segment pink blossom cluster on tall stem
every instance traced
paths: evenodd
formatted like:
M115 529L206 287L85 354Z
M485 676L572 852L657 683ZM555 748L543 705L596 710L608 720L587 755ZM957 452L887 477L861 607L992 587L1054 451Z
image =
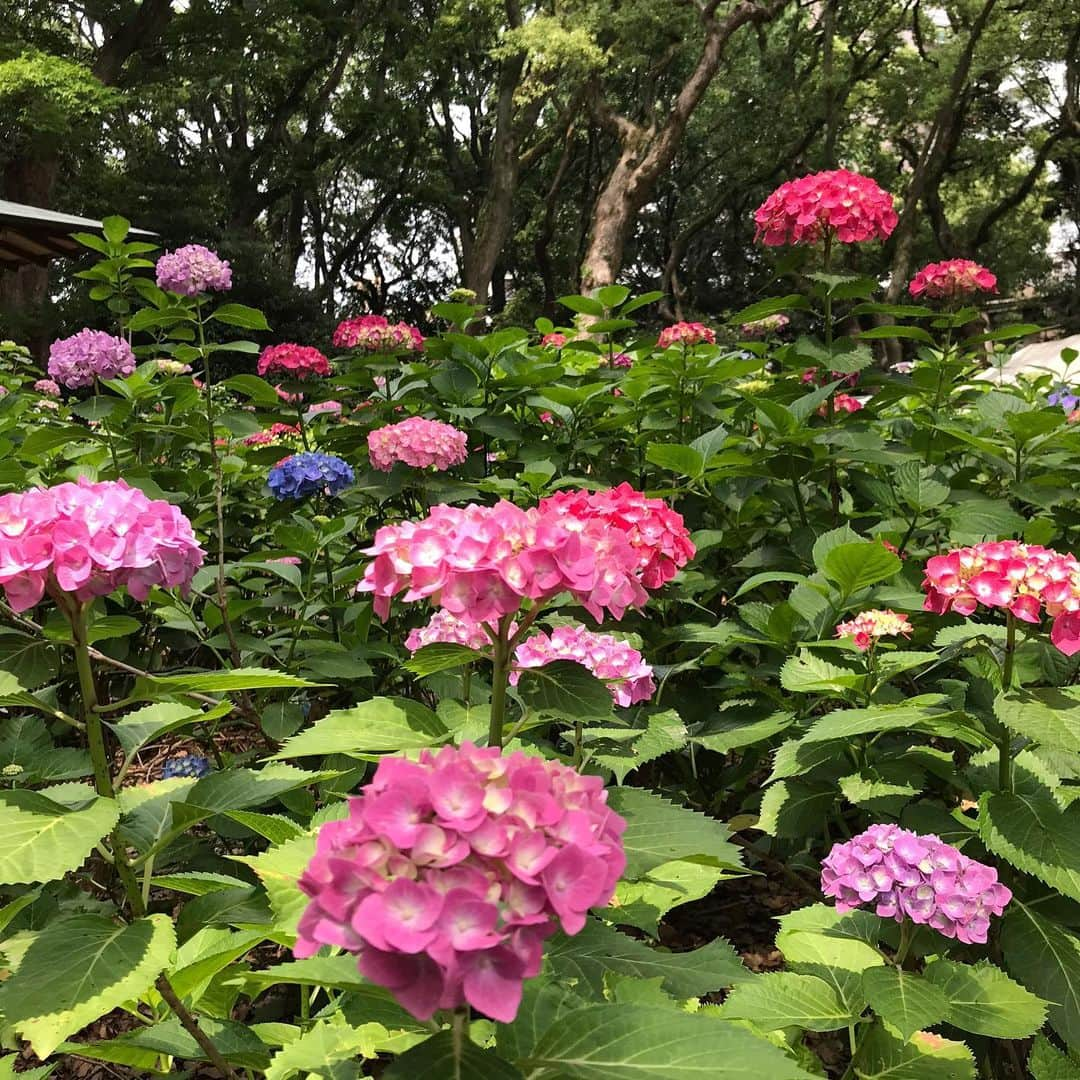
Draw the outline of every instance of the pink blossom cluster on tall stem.
M658 349L666 349L676 344L691 347L698 344L715 344L716 338L715 331L701 323L695 322L678 322L663 329L658 338L657 345Z
M292 425L279 422L275 422L267 429L250 434L241 440L244 446L257 446L278 445L301 438L301 428L297 425Z
M325 377L331 375L331 367L325 355L317 348L290 343L283 343L266 347L261 353L257 363L257 374L263 378L273 375L302 380L314 377Z
M468 438L465 432L449 424L414 416L395 424L388 425L371 431L367 438L370 461L373 467L382 471L390 471L397 461L414 468L434 467L438 471L445 471L464 462L468 456Z
M318 836L316 854L298 882L310 901L300 920L295 956L310 957L326 944L356 953L363 977L387 989L413 1016L426 1021L439 1009L474 1008L496 1020L510 1023L518 1013L523 981L540 973L544 941L560 927L570 935L582 930L590 908L608 903L626 863L621 838L626 822L607 807L602 779L580 774L561 763L464 742L461 747L422 752L418 763L395 757L382 758L373 779L349 805L349 818L324 824Z
M425 339L418 328L404 322L391 324L386 317L379 315L365 315L341 321L334 331L332 342L335 347L353 349L374 354L404 351L422 352Z
M897 613L889 609L873 609L860 612L851 620L839 623L836 627L836 637L849 639L861 651L869 651L881 637L905 636L909 638L913 629L906 615Z
M908 290L911 296L916 298L923 297L948 300L969 298L979 293L995 293L997 289L997 278L989 269L973 261L966 259L952 259L928 265L916 273L909 285Z
M161 256L156 263L156 280L159 287L185 297L193 298L207 292L220 292L230 290L232 285L232 272L229 262L220 258L215 252L200 244L189 244Z
M52 342L46 371L54 382L73 389L93 386L97 380L125 378L133 374L135 369L135 358L132 348L126 340L103 331L84 329L69 337Z

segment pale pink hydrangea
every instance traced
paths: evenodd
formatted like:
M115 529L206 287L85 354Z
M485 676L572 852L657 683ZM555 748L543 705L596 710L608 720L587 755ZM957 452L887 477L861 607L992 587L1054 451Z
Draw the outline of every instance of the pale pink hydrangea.
M311 405L308 410L308 415L313 416L326 414L333 415L340 415L342 412L342 404L335 400L330 400Z
M334 332L332 342L335 347L355 349L376 354L403 351L422 351L425 339L418 328L404 322L392 324L382 315L365 315L340 322Z
M485 629L483 624L454 615L445 610L438 610L432 616L426 626L412 629L405 640L405 646L410 652L414 652L428 645L439 643L459 644L471 649L479 651L491 645L492 639Z
M836 628L836 635L841 638L851 638L856 647L861 651L868 651L882 637L901 636L909 637L913 631L907 616L896 613L889 609L873 609L860 612L852 620L839 623Z
M187 297L195 297L206 292L219 292L231 290L232 274L229 262L220 258L216 253L202 245L190 243L172 252L167 252L158 259L156 266L156 281L160 288Z
M92 386L96 380L108 380L130 376L135 371L135 357L130 344L123 338L114 336L103 331L84 329L74 335L52 342L47 368L49 376L61 385L74 389Z
M848 841L836 844L822 863L822 893L836 899L836 909L843 914L862 905L873 905L877 916L931 926L945 937L969 944L986 944L990 916L1000 916L1012 897L1010 889L998 882L996 869L971 859L933 835L921 836L893 825L875 825Z
M710 328L700 323L694 322L678 322L663 329L658 337L657 346L661 349L666 349L674 345L679 344L688 347L703 343L715 344L716 339L715 332Z
M61 388L55 380L51 379L40 379L34 382L33 387L34 391L45 396L50 397L57 398L61 396Z
M382 471L390 471L397 461L415 468L433 467L438 471L444 471L467 460L467 434L451 425L418 417L411 417L406 420L371 431L368 435L369 458L373 467Z
M177 507L160 500L153 500L121 480L94 483L82 477L78 482L0 496L0 580L12 609L23 612L38 603L47 590L51 595L72 594L81 602L125 588L136 600L145 601L152 586L186 588L205 557L186 518Z
M776 313L740 325L740 335L746 339L753 340L767 337L772 334L777 334L783 331L790 323L789 317L781 313Z
M608 903L626 863L622 842L626 821L608 808L602 779L580 774L560 762L465 744L421 753L419 762L384 756L372 781L349 804L349 818L325 824L318 834L316 853L298 882L310 900L300 920L295 956L308 958L327 945L357 954L361 975L386 989L416 1018L427 1021L438 1010L469 1006L498 1021L511 1022L519 1011L523 981L540 973L544 943L559 927L572 936L586 925L588 909Z

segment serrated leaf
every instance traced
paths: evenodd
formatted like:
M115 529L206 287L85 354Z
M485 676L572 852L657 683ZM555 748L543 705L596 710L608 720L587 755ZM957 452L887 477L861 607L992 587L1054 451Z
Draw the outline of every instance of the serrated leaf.
M998 696L994 704L994 711L998 719L1012 730L1046 747L1080 753L1080 691L1066 687L1029 690L1016 690Z
M584 734L586 744L590 747L589 762L611 771L621 786L627 774L646 763L686 745L688 735L686 727L681 718L674 710L650 712L644 716L644 728L637 725L629 730L633 738L624 738L628 729L587 728ZM611 738L607 745L602 745Z
M699 478L705 471L705 459L702 453L690 446L655 443L650 443L646 451L646 458L650 463L684 477Z
M298 836L284 843L276 845L256 856L233 856L234 860L250 866L258 876L266 891L276 918L276 928L295 935L300 917L309 899L298 887L298 879L315 853L316 834L312 833Z
M232 888L246 888L248 883L237 878L226 875L209 872L184 872L174 874L155 876L150 883L156 887L188 895L197 896Z
M516 693L530 710L542 715L553 716L570 721L601 720L612 716L613 702L607 685L581 664L570 661L558 661L539 667L522 670Z
M946 501L950 493L950 487L933 477L933 471L915 460L902 463L896 470L894 481L896 492L910 508L921 512L939 506Z
M326 774L302 770L289 765L273 763L259 769L237 768L214 771L198 780L188 793L186 802L213 813L218 813L263 805L292 790L319 782Z
M866 681L865 675L829 662L808 651L804 650L785 661L780 670L780 683L783 688L796 693L812 693L831 692L835 695L862 687Z
M1080 1080L1080 1061L1053 1046L1045 1036L1039 1035L1035 1040L1027 1064L1032 1080Z
M617 884L615 894L608 907L598 912L602 917L616 925L637 927L655 938L660 920L673 908L706 897L720 881L744 873L716 863L715 859L703 856L697 858L674 860L655 868L643 878L636 881L622 880Z
M857 1014L861 1013L867 1002L863 986L863 974L868 970L885 964L884 958L874 947L856 938L842 938L823 933L800 930L783 930L776 939L777 948L783 953L789 969L802 974L814 975L828 983L836 992L846 1009Z
M1018 1039L1029 1037L1042 1026L1046 1017L1045 1003L988 961L970 965L939 959L929 964L925 971L925 979L938 987L949 1001L948 1022L961 1030L995 1038Z
M306 680L284 673L261 668L238 668L233 670L184 675L144 675L137 681L141 684L148 683L159 691L173 694L194 693L222 693L253 689L305 688L317 685Z
M824 560L822 571L827 578L836 583L842 593L846 596L871 585L892 578L900 571L902 564L898 556L877 542L844 543L830 550Z
M232 705L226 702L217 708L205 711L198 707L179 703L159 702L142 708L119 719L105 722L117 738L126 756L130 757L142 746L164 734L195 723L212 721L232 712Z
M500 1057L494 1050L483 1049L466 1038L459 1054L455 1055L453 1032L442 1031L409 1050L396 1059L382 1075L387 1080L416 1080L421 1077L442 1078L449 1080L522 1080L522 1073L514 1065Z
M772 784L766 790L761 802L757 827L768 835L784 838L800 838L820 831L822 821L826 819L837 800L835 788L829 785L807 783L796 780L783 780Z
M227 303L217 308L211 313L210 318L228 325L244 329L259 330L269 330L270 328L263 313L257 309L238 303Z
M265 1073L265 1080L280 1080L322 1072L330 1065L359 1057L368 1061L377 1056L379 1045L387 1040L388 1032L380 1023L367 1023L355 1028L338 1018L316 1021L313 1027L275 1053Z
M916 1032L947 1019L950 1006L946 992L931 980L890 965L869 969L863 973L863 990L874 1012L897 1030L906 1042Z
M0 985L0 1008L6 1020L30 1045L39 1058L47 1058L67 1037L148 988L167 964L176 940L171 920L165 915L152 915L128 925L119 925L108 919L89 915L74 917L50 924L35 937L14 975Z
M542 977L526 981L520 1006L515 1020L508 1024L499 1024L496 1030L496 1043L499 1053L508 1060L515 1061L529 1057L544 1034L563 1016L589 1004L567 987Z
M889 1033L881 1024L875 1024L863 1039L856 1060L856 1076L861 1080L975 1080L975 1063L970 1050L962 1043L951 1041L927 1032L918 1032L907 1042Z
M409 660L403 665L405 669L420 677L431 675L439 672L458 668L482 659L484 655L466 646L454 643L434 643L418 649Z
M279 844L303 834L304 830L295 822L281 815L234 810L226 812L226 816L256 833L274 844Z
M724 1002L720 1012L726 1019L747 1020L766 1031L796 1026L819 1032L838 1030L856 1022L859 1016L845 1008L833 987L815 976L786 972L764 973L735 987Z

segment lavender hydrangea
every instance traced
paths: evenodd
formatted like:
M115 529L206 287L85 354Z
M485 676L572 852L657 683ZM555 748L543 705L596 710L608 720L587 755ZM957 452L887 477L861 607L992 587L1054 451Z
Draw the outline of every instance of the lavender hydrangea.
M191 244L166 253L158 259L156 266L156 278L158 287L186 297L194 297L202 293L228 291L232 284L232 273L229 262L220 258L216 253L199 244Z
M1047 405L1054 407L1060 406L1066 414L1073 412L1080 404L1080 396L1075 389L1062 385L1047 396Z
M843 913L865 904L874 904L877 916L928 925L943 935L968 944L986 944L990 915L1000 916L1013 895L1007 887L998 882L996 869L971 859L933 835L921 836L893 825L875 825L848 841L834 845L822 866L822 892L836 899L836 909Z
M353 484L355 478L352 468L338 456L315 452L303 452L284 459L272 468L268 477L268 485L274 496L280 500L306 498L312 495L323 493L329 496L336 496Z
M104 380L130 376L135 371L135 358L131 346L126 340L103 331L84 329L70 337L52 342L47 368L49 376L58 383L71 388L91 387L96 379Z

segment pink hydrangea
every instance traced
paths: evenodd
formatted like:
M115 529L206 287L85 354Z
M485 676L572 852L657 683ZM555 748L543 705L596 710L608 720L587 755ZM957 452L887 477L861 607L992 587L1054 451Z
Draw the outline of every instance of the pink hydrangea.
M874 609L858 613L853 620L839 623L836 628L836 635L841 638L850 638L860 651L867 651L882 637L899 636L910 636L913 629L906 615L896 613L889 609Z
M550 411L544 410L537 415L541 423L552 425L556 424L556 418Z
M626 863L622 842L626 822L606 805L607 794L599 777L583 776L560 762L465 744L421 753L419 762L384 756L372 780L349 804L349 818L327 823L319 831L316 853L298 882L310 900L300 920L295 956L310 957L327 944L356 954L361 975L386 989L416 1018L427 1021L437 1010L469 1006L499 1022L512 1022L520 1005L523 981L540 973L544 942L560 927L571 936L583 929L590 908L608 903Z
M341 403L335 400L331 400L311 405L307 413L312 416L325 414L336 415L341 415L343 407Z
M700 323L692 322L679 322L664 328L659 335L657 343L658 348L665 349L677 344L687 347L691 347L701 343L714 344L716 340L715 333L712 329Z
M301 438L301 429L296 425L275 422L267 429L246 436L241 440L244 446L261 446L274 445Z
M610 366L616 368L632 368L634 359L631 354L623 352L613 354L610 358Z
M637 649L609 634L595 633L580 625L564 625L554 629L550 635L540 632L532 635L516 648L510 682L516 685L522 669L541 667L556 661L569 661L578 663L585 667L597 678L607 683L615 703L623 707L649 700L656 691L652 668Z
M681 514L671 509L663 500L647 497L624 482L615 488L591 493L584 491L563 491L542 500L538 506L543 514L554 513L572 521L602 523L603 527L626 538L638 556L638 572L642 585L649 590L662 587L695 555L695 549Z
M565 334L558 332L554 332L543 335L539 344L543 347L558 349L563 348L567 343L569 339Z
M301 393L292 393L283 389L280 385L275 385L274 389L276 394L279 399L287 404L298 404L303 402L305 396Z
M161 256L156 263L156 278L158 287L186 297L194 297L207 292L221 292L231 290L232 274L229 262L220 258L216 253L199 244L190 244Z
M838 392L832 397L833 410L834 414L851 414L860 411L864 408L864 403L858 398L843 392ZM819 415L828 416L828 404L823 404L818 411Z
M1012 897L1010 889L998 882L996 869L971 859L933 835L921 836L893 825L874 825L862 834L834 846L822 864L822 893L836 899L836 909L843 914L862 905L873 905L878 916L901 922L906 918L917 924L928 925L944 936L968 944L986 944L990 916L1000 916Z
M283 343L266 347L260 355L257 365L258 376L265 377L271 375L302 380L312 377L323 377L331 375L331 368L328 360L318 348L290 343Z
M332 340L335 347L357 349L372 353L391 353L401 351L423 351L424 339L419 329L404 322L392 324L382 315L365 315L340 322L334 332Z
M57 398L61 396L61 388L57 382L52 379L40 379L34 382L33 387L34 391L45 396Z
M766 337L770 335L780 333L791 323L789 317L781 313L777 313L742 324L740 328L740 334L744 338L753 340Z
M989 608L1004 608L1021 621L1039 623L1043 609L1054 620L1050 638L1059 650L1070 656L1080 650L1080 562L1071 554L1062 554L1038 545L1026 544L1013 540L978 543L972 547L956 549L928 560L922 585L927 594L924 609L940 614L952 611L965 616L972 614L980 604Z
M82 477L78 482L0 496L0 580L12 609L23 612L38 603L47 590L51 595L72 594L81 602L125 588L136 600L145 601L152 586L186 588L205 557L186 518L175 505L151 499L122 480L94 483Z
M755 212L756 239L769 246L816 243L827 234L844 244L876 239L885 240L892 233L898 222L892 199L873 179L844 169L839 169L813 174L786 182L774 191Z
M467 460L467 434L451 425L418 417L411 417L406 420L371 431L368 435L369 458L373 467L382 471L390 471L398 460L413 468L433 467L438 471L444 471Z
M980 292L993 293L997 292L997 280L993 272L969 259L952 259L927 265L916 274L909 285L909 294L914 297L924 296L936 299L949 299L970 297Z
M93 386L95 379L106 380L130 376L135 371L135 358L132 348L126 340L103 331L84 329L74 335L52 342L47 368L49 376L61 385L73 388Z
M489 647L492 641L483 624L454 615L445 610L438 610L432 616L426 626L412 629L405 640L405 646L410 652L414 652L428 645L438 643L459 644L478 651Z

